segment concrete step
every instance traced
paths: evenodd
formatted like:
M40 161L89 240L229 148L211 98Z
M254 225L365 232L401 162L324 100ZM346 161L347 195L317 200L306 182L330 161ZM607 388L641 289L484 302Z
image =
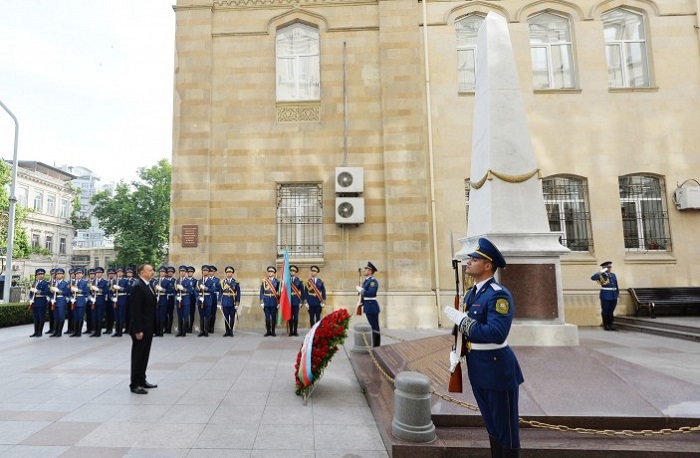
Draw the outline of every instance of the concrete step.
M521 458L564 458L641 457L645 458L698 456L698 433L643 436L606 436L530 428L521 428ZM392 458L455 457L467 456L477 458L491 457L487 433L483 428L436 428L437 440L428 444L420 444L397 441L392 445Z
M615 318L615 326L619 329L646 333L673 338L686 340L700 342L700 329L684 326L675 325L666 323L654 323L647 320L646 321L630 319L625 317Z

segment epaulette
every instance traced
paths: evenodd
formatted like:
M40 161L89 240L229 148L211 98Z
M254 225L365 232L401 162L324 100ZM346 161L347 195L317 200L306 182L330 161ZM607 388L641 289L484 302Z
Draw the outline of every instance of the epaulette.
M491 283L490 286L496 291L500 291L504 289L498 284L496 283Z

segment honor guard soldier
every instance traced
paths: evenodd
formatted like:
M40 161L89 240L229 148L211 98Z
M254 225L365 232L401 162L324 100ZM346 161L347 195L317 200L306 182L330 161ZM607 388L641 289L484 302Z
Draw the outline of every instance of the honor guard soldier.
M126 311L128 307L128 293L130 286L128 278L124 276L124 270L121 266L116 269L116 276L117 274L116 282L113 288L116 292L117 300L114 305L115 325L115 330L111 337L122 337L124 328L124 322L126 318Z
M50 337L61 337L63 333L63 329L66 313L68 303L68 299L71 295L71 287L69 282L64 280L65 270L62 268L56 268L55 273L56 277L55 281L55 285L50 288L52 295L52 307L54 311L54 332Z
M167 293L166 293L168 285L167 272L167 266L159 266L159 275L157 279L155 278L151 280L154 289L156 293L156 310L154 336L163 337L167 308Z
M48 310L49 328L46 335L50 335L54 333L55 318L54 317L54 305L52 299L52 294L48 294L48 301L47 306ZM50 271L49 286L49 292L51 286L55 286L56 280L55 275L55 270L53 267Z
M136 268L132 266L130 266L125 269L125 274L128 281L127 298L127 305L123 324L124 326L124 332L128 334L130 333L131 317L131 308L128 304L133 287L137 279L134 277Z
M75 293L72 292L67 298L66 317L67 325L66 329L66 333L72 334L74 331L73 327L74 323L75 297ZM75 272L72 266L68 271L69 278L68 282L71 288L75 285Z
M176 270L174 266L167 266L167 275L166 298L167 298L166 315L164 327L164 333L170 334L172 333L172 329L174 317L175 293L175 286L176 280L174 277Z
M221 289L219 302L221 303L226 331L223 337L233 337L234 335L233 330L240 301L241 296L240 289L240 285L233 277L235 270L232 266L225 266L225 277L221 282Z
M305 288L303 282L298 277L298 267L295 265L290 265L289 269L291 277L290 279L291 291L291 306L292 316L288 323L289 329L288 336L298 336L298 330L299 312L302 302L306 300Z
M46 271L42 268L35 269L35 279L29 291L29 305L34 321L34 333L29 337L41 337L43 334L43 328L46 317L47 306L50 293L50 282L44 279Z
M90 287L93 284L95 276L95 270L91 268L87 270L88 276L87 281L90 292L86 298L85 316L86 328L85 332L91 334L93 331L93 327L92 312L95 299L94 293Z
M492 456L517 457L520 449L518 404L519 386L524 380L516 357L506 340L512 324L514 313L514 301L509 291L493 279L497 269L506 267L506 261L498 249L488 239L480 238L474 251L467 256L466 273L474 279L474 285L464 297L465 313L449 306L444 309L445 315L456 324L459 335L466 340L466 363L472 390L489 435ZM461 357L454 348L450 354L451 371L460 363Z
M92 327L93 331L90 337L101 337L102 333L102 328L103 318L105 314L105 309L110 307L111 303L108 299L110 288L109 282L104 277L103 279L104 268L100 267L94 269L95 273L95 277L92 281L90 287L92 294L93 301L92 306L92 318L93 322Z
M81 337L85 315L85 311L90 293L89 283L83 278L84 272L83 268L74 268L75 280L75 284L71 288L73 295L74 321L73 332L69 337Z
M277 312L279 305L279 280L275 277L276 273L276 268L271 265L267 267L267 277L262 282L260 289L260 305L263 310L265 315L266 331L265 336L276 336L275 330L277 318Z
M377 294L379 287L379 283L373 276L378 269L369 261L362 271L365 278L362 286L357 286L356 289L361 297L360 301L362 305L363 310L372 329L372 347L380 346L381 335L380 334L379 318L380 308L377 299Z
M215 329L215 324L217 315L218 303L218 297L220 292L221 284L221 280L216 276L217 268L213 265L209 265L210 273L210 277L213 282L213 286L214 290L210 291L212 300L212 304L210 318L208 322L208 333L214 333Z
M196 289L197 291L197 300L200 323L200 331L197 337L208 337L208 322L210 318L212 302L210 290L212 289L213 282L211 281L209 265L203 265L201 268L202 278L197 283Z
M175 299L178 318L178 332L175 337L185 336L187 332L191 329L189 324L190 316L190 309L196 305L191 303L191 292L193 288L192 278L188 274L188 267L182 264L179 268L179 277L174 286L176 293Z
M189 278L191 283L190 296L190 309L189 311L190 315L188 323L188 327L187 332L192 334L195 318L195 313L197 313L197 293L196 289L197 281L194 277L195 270L196 270L194 266L187 266L187 275Z
M308 310L311 328L316 322L320 321L322 309L325 305L326 297L326 290L323 281L319 278L317 276L320 271L318 266L310 266L311 276L307 281L305 286L306 292L306 307Z
M604 330L609 331L614 331L618 330L613 325L614 315L614 311L616 307L619 296L619 288L616 276L612 271L612 261L606 261L600 264L601 270L592 276L591 280L596 281L600 286L600 290L599 297L601 305L601 313L603 322Z
M105 302L105 333L111 336L115 320L115 308L118 297L118 292L113 288L117 284L116 273L116 269L110 267L107 271L108 277L107 281L109 290Z

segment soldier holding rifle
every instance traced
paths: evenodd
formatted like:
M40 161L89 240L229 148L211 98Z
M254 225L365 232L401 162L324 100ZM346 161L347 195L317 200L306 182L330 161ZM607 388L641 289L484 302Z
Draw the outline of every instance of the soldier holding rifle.
M29 291L29 299L30 309L32 312L34 323L34 333L29 337L41 337L43 333L43 327L46 315L47 303L50 292L50 285L48 281L44 279L45 269L40 268L35 270L35 280Z
M233 277L235 270L232 266L225 266L225 277L221 282L221 289L219 301L222 307L222 312L224 319L226 331L223 337L233 337L234 333L233 332L236 318L236 314L239 307L241 294L240 291L240 285Z
M321 319L322 308L325 307L326 293L325 285L321 279L317 277L320 270L319 266L314 265L310 266L311 276L306 283L306 307L308 310L310 321L310 327L314 327L312 326Z
M380 308L376 298L379 286L378 282L373 276L378 269L369 261L362 271L365 279L362 285L355 288L361 296L359 305L363 310L372 329L372 346L376 347L380 346L381 337L380 333L379 318Z
M465 296L465 313L448 306L444 310L445 315L458 326L458 331L466 339L467 349L466 360L469 378L475 398L489 434L492 456L517 457L520 449L518 402L519 386L524 380L516 357L506 341L512 323L514 311L514 301L509 291L495 281L494 276L498 268L505 268L506 262L499 250L488 239L480 238L475 250L469 255L466 266L466 273L474 279L474 285ZM454 348L450 355L451 366L455 367L460 362L460 356Z
M279 294L280 296L279 280L275 277L276 273L276 268L271 265L267 267L267 277L262 281L260 289L260 305L263 310L265 315L266 331L265 337L270 336L276 336L275 330L279 305Z
M95 267L95 277L90 287L93 293L92 296L92 316L93 324L92 326L93 332L89 337L100 337L102 333L102 323L105 310L105 307L110 308L111 304L107 300L109 293L109 282L103 278L104 268L100 267Z

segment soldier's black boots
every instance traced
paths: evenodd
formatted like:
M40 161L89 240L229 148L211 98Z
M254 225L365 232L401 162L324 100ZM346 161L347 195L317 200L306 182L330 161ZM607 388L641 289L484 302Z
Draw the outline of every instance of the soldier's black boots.
M115 324L115 331L112 335L111 337L122 337L123 330L123 326L121 322L122 321L116 321Z
M34 333L28 337L31 337L29 338L39 337L40 335L38 328L38 323L34 323Z
M207 329L208 323L207 319L203 318L200 318L200 332L197 337L208 337L208 334Z
M70 336L71 337L81 337L82 333L82 321L75 320L74 323L73 327L74 331Z
M166 317L166 322L165 326L164 333L169 334L173 333L172 332L173 320L173 316L170 316Z

